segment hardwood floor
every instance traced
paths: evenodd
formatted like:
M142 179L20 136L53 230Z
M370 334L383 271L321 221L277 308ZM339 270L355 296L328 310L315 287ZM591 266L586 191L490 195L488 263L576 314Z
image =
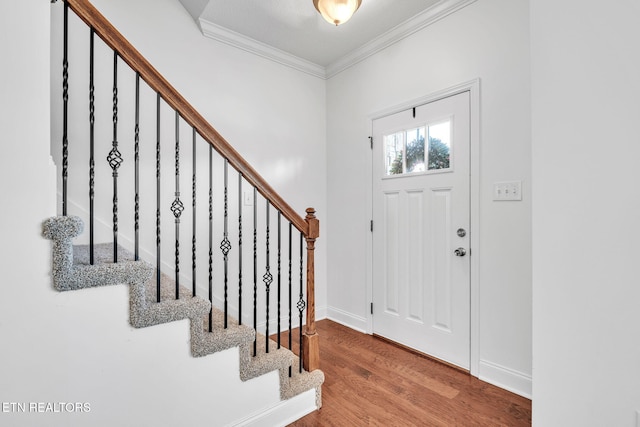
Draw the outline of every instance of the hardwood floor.
M481 381L461 371L407 350L381 339L355 331L329 320L323 320L317 323L321 339L320 346L321 368L327 377L323 386L323 408L291 424L296 427L327 426L507 426L531 426L531 401ZM289 341L283 336L282 341L283 345ZM297 353L297 341L293 348Z

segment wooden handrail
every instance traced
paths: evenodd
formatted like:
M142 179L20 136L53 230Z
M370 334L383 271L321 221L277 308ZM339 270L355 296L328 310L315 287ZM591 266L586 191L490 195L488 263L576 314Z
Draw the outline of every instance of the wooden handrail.
M88 0L65 0L78 17L94 29L95 33L127 63L155 91L191 126L223 157L267 200L304 235L308 236L308 223L286 203L282 198L266 181L197 111L129 42Z

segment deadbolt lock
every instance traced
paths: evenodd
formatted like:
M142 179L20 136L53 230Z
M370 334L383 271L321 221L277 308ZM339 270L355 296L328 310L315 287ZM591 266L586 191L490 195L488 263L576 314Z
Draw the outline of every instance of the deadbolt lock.
M465 237L466 235L466 230L463 228L459 228L457 231L457 235L460 237Z

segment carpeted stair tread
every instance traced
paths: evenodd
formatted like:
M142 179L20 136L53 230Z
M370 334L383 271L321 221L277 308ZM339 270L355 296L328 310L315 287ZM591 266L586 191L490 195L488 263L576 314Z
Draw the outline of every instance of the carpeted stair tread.
M240 351L241 369L240 376L243 381L263 375L268 372L278 369L281 373L284 369L288 372L288 368L293 364L295 357L291 351L283 347L277 349L277 343L269 338L269 352L267 352L266 340L264 335L256 334L256 351L254 357L254 345L253 341L240 347Z
M113 264L113 243L101 243L99 244L94 244L94 265ZM90 249L89 245L73 245L73 260L74 266L83 265L90 265ZM118 262L134 261L134 255L119 245L117 253L118 257Z
M238 325L236 320L231 317L228 318L228 323L227 328L224 328L224 313L220 310L214 307L212 310L212 332L209 331L209 314L193 320L191 324L191 349L193 357L201 357L231 348L241 346L254 340L255 335L255 331L251 328L245 325Z
M153 268L147 263L143 261L134 261L132 256L126 258L127 253L123 250L118 251L119 259L119 263L113 263L113 254L112 245L103 244L94 246L94 263L92 266L89 261L89 249L88 245L73 246L73 262L70 275L67 281L69 290L81 289L86 288L121 284L145 281L148 280Z
M131 288L131 324L136 327L145 327L190 318L193 322L209 312L211 305L209 301L197 296L192 296L192 291L181 285L178 288L178 299L176 299L176 291L175 280L167 275L161 273L160 280L160 303L157 302L157 287L156 272L154 272L151 279L145 283L142 289Z
M280 391L281 399L285 400L312 389L316 388L316 399L319 408L321 405L321 386L324 382L324 374L320 369L309 372L304 370L299 373L299 360L296 356L294 362L292 369L292 374L290 378L288 375L288 369L284 375L286 376L286 380L281 379L281 386ZM281 371L281 378L283 374Z
M44 237L53 241L52 259L53 263L52 274L54 289L61 291L67 291L102 286L114 285L124 283L128 284L143 283L151 277L153 267L142 261L134 261L130 258L119 263L108 262L106 253L107 247L101 244L97 251L97 256L101 260L93 265L89 265L89 250L87 245L74 248L72 244L72 238L76 237L82 233L84 225L80 218L72 216L51 217L43 222L42 233Z

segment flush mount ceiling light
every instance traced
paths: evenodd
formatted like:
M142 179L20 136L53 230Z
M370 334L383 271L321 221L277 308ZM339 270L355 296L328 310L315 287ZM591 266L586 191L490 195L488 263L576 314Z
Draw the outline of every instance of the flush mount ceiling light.
M349 20L361 5L361 0L313 0L314 6L326 21L337 26Z

